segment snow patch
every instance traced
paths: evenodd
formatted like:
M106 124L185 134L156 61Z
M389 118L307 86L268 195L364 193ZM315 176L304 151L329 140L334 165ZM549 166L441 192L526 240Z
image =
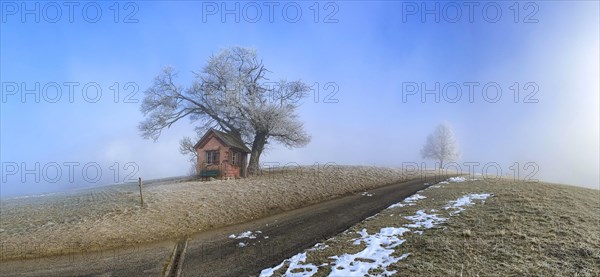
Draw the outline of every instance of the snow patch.
M419 194L415 194L405 199L404 202L415 202L419 200L427 198L424 196Z
M250 231L246 231L237 235L233 234L232 234L228 237L231 239L241 239L245 238L252 239L256 239L258 234L260 234L263 232L261 231L256 231L254 232Z
M363 276L368 275L369 271L377 269L383 271L382 275L387 276L395 274L396 270L390 271L386 270L388 266L408 257L408 254L403 254L399 257L395 257L391 255L394 251L394 248L405 242L401 237L405 232L409 232L409 229L403 228L388 227L380 229L379 233L369 235L365 229L360 231L361 238L356 239L353 244L358 245L363 243L367 246L363 250L355 254L344 254L340 256L333 256L329 258L333 260L330 276Z
M410 206L415 205L415 202L419 201L417 200L425 199L426 197L422 195L418 194L415 194L407 198L402 202L390 205L387 209L390 209L399 207Z
M467 180L464 177L460 176L456 177L452 177L447 180L450 182L464 182Z
M283 261L282 263L272 268L262 270L259 276L264 277L273 276L274 272L278 270L282 267L287 263L289 263L289 265L284 275L284 276L297 277L309 277L313 275L318 271L318 267L312 264L305 264L307 255L305 251ZM292 272L294 271L298 271L301 270L301 272Z
M241 233L237 235L233 234L232 234L227 238L234 239L238 239L236 240L245 239L251 240L257 238L259 234L262 234L262 231L258 231L260 230L254 232L250 231L246 231ZM237 246L241 248L246 246L249 244L246 240L246 242L239 242ZM262 236L266 239L269 237L267 236Z
M445 210L454 209L450 214L455 215L465 210L464 206L470 206L474 204L473 200L481 200L482 203L485 203L485 199L486 199L494 194L484 193L482 194L471 194L465 195L461 197L456 200L449 201L447 205L444 208Z
M329 246L324 243L319 243L315 244L312 248L308 249L312 251L318 250L322 250L328 248Z
M428 214L423 210L418 210L414 216L406 216L405 218L414 222L403 226L410 228L417 228L430 229L440 224L447 220L447 218L440 217L436 214Z

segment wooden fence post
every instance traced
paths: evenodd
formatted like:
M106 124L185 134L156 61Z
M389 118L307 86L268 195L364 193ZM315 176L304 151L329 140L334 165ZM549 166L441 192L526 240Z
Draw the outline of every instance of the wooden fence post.
M143 203L142 185L142 180L140 176L138 180L139 185L140 197L141 203L142 208L144 204Z

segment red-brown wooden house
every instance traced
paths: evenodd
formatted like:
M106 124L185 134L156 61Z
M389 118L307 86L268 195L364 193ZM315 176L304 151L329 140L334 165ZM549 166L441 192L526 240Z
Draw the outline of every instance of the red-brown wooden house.
M197 164L198 165L197 172L199 176L206 175L201 173L219 171L219 177L229 177L238 178L247 176L247 155L251 152L241 139L235 136L211 128L194 146L198 157Z

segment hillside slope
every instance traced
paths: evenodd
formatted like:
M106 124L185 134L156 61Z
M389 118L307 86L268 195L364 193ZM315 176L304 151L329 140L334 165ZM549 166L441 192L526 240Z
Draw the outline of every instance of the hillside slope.
M136 184L105 187L47 196L2 200L0 210L0 261L20 259L26 259L118 248L145 243L169 240L220 227L249 221L331 199L359 191L379 187L413 177L407 175L400 169L357 166L342 166L332 165L317 167L296 167L270 172L260 176L237 180L227 180L176 182L168 182L144 186L144 208L140 207L138 189Z
M304 272L311 276L343 275L356 274L409 276L600 276L600 190L595 190L562 185L505 180L459 180L435 184L412 197L352 227L345 232L262 272L261 276L278 276L284 274Z

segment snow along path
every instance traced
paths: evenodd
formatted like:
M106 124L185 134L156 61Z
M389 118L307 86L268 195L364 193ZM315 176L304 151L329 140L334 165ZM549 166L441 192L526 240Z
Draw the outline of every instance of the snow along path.
M449 217L444 217L434 212L438 211L431 209L429 213L424 210L418 210L413 216L404 216L412 222L401 227L391 227L381 228L378 233L368 234L365 228L358 233L361 237L353 241L354 245L364 245L364 249L358 253L352 254L346 253L330 257L333 261L329 264L317 265L306 263L307 252L318 251L319 248L314 247L285 260L280 264L272 268L268 268L261 271L260 276L265 277L271 276L285 265L288 265L284 276L313 276L321 267L329 267L331 271L329 276L371 276L370 271L377 270L377 276L389 276L398 273L394 270L388 272L387 267L408 257L411 253L396 253L398 246L405 242L403 234L413 232L421 235L424 230L434 228L456 215L465 210L465 207L472 206L477 199L483 202L493 194L467 194L457 199L449 201L447 205L442 208L446 210L450 210ZM416 193L402 202L392 205L387 209L409 205L416 205L417 201L426 198ZM442 184L450 182L465 182L463 177L451 178L447 181L439 182Z

